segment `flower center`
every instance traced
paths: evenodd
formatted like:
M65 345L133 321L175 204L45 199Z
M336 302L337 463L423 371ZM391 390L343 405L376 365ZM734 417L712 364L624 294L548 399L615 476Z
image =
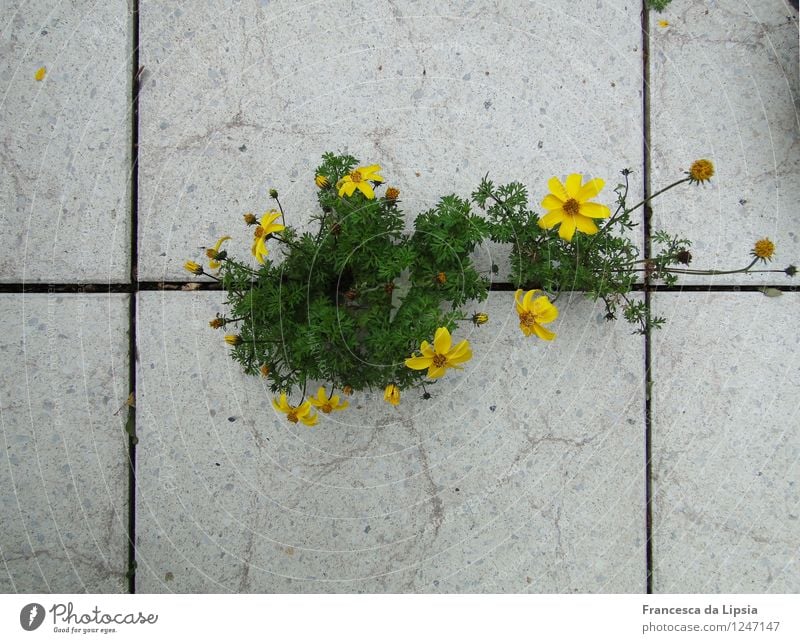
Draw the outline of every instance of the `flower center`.
M328 413L332 412L333 408L331 403L327 401L321 408L322 411L327 414Z
M531 329L535 326L536 322L536 318L534 314L530 311L526 311L519 314L520 320L520 324L526 328Z
M254 232L254 236L257 238L264 236L264 229L261 225L257 226Z
M433 358L433 365L438 368L444 367L447 361L447 357L444 355L436 353Z
M351 181L358 183L362 181L362 174L358 170L354 170L352 171L351 171L349 176L350 176Z
M566 214L571 216L575 216L580 214L580 205L575 199L571 198L563 204L563 209Z
M297 423L298 422L298 418L296 409L292 409L287 415L288 420L293 423Z

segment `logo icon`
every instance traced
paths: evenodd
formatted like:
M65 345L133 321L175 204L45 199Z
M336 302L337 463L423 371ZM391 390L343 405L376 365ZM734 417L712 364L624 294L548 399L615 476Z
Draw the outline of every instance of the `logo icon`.
M20 613L20 623L23 629L27 631L32 631L37 629L43 622L45 615L45 611L43 606L37 603L31 603L24 606Z

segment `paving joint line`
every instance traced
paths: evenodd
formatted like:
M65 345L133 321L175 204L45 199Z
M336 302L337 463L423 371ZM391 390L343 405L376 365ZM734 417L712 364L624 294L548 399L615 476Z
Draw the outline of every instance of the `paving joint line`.
M224 291L225 289L217 282L176 281L139 281L134 284L124 283L23 283L19 282L7 283L0 283L0 294L35 294L39 293L56 294L135 294L139 292L158 291ZM722 293L753 292L762 292L766 287L786 292L800 292L800 285L762 284L691 284L671 286L651 283L647 287L650 292L669 292L673 293L688 292L718 292ZM509 282L496 282L489 285L490 292L515 292L519 286ZM630 289L635 292L644 292L645 288L644 284L634 284Z
M136 465L137 426L135 405L137 401L136 374L137 340L137 299L136 294L139 289L138 272L138 171L139 136L139 97L141 73L139 58L140 37L139 20L139 0L133 0L131 19L131 141L130 210L131 214L130 267L129 302L129 386L134 405L128 407L128 449L129 471L128 500L128 568L127 577L129 594L136 594L136 488L137 484Z
M650 49L649 16L646 0L642 0L641 7L642 57L642 102L643 176L643 198L645 202L643 209L644 258L649 259L652 253L651 232L651 220L652 210L647 200L652 193L651 184L651 161L650 148L651 144ZM653 500L652 479L652 390L653 386L652 373L651 331L649 327L645 329L644 341L645 429L644 441L645 475L645 547L646 593L653 594L653 519L652 504ZM649 275L645 274L643 288L647 319L651 316L651 287Z

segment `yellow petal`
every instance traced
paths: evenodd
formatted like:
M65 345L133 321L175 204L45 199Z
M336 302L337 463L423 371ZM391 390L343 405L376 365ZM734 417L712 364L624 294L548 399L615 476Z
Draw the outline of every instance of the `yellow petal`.
M40 67L35 73L35 81L39 81L43 80L46 74L46 67Z
M369 199L375 199L374 191L371 185L367 181L363 181L357 184L358 189Z
M364 177L368 179L370 175L381 170L381 166L376 164L372 165L366 166L358 168L357 171Z
M215 252L219 252L221 246L223 242L224 242L231 239L231 237L229 236L224 236L219 238L213 247Z
M538 220L538 224L540 228L547 229L554 227L563 221L566 215L563 210L564 209L559 208L548 213Z
M423 356L425 357L434 358L435 352L433 348L427 341L423 340L420 347Z
M555 320L558 316L558 309L545 297L541 297L533 302L533 312L539 323L549 323Z
M406 359L404 363L409 368L416 370L422 370L430 367L433 361L432 357L423 357L414 357Z
M463 363L472 358L472 352L468 340L462 340L447 356L447 362L454 365Z
M574 217L567 216L561 224L559 228L559 236L563 239L567 241L571 241L573 237L575 231L576 225L575 227Z
M531 301L533 296L536 291L534 290L528 290L525 295L522 302L522 306L525 311L530 311Z
M518 289L515 293L514 298L516 312L519 314L524 312L521 305L520 295L523 293L522 289Z
M437 367L431 366L428 371L427 377L431 379L437 379L441 377L445 374L446 370L445 366Z
M445 327L439 327L436 331L434 339L434 348L436 353L444 355L450 350L451 344L451 336L448 329Z
M576 198L581 188L582 182L582 175L578 174L570 174L567 178L565 186L566 191L570 198Z
M298 419L304 424L308 426L315 426L318 422L318 415L314 414L312 417L307 415L303 416L298 416Z
M548 210L557 210L562 208L564 202L556 196L552 194L547 194L544 198L541 203L541 207L542 207Z
M579 209L580 215L592 218L608 218L611 214L610 209L606 206L601 204L590 202L580 204Z
M540 338L544 340L550 341L557 337L555 333L549 330L538 324L534 324L533 328L533 332Z
M548 182L548 187L551 194L565 202L569 199L569 197L563 185L560 180L556 177L552 177Z
M585 202L595 197L603 188L605 183L603 179L596 178L590 180L580 188L575 198L580 202Z
M578 215L574 217L574 221L577 229L578 230L586 234L596 234L599 230L598 226L594 222L593 220L587 217Z
M285 413L288 413L291 409L287 402L287 398L285 393L281 393L279 401L273 398L272 404L275 409Z

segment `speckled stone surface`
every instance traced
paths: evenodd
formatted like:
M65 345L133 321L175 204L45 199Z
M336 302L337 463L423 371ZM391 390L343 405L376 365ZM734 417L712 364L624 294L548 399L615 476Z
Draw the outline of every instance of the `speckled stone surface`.
M129 2L124 0L53 2L4 1L0 43L0 222L0 282L124 282L129 278L130 216L129 178L131 139L129 104L131 35ZM43 81L34 80L40 67L47 68Z
M749 252L756 240L767 237L777 244L774 268L800 263L800 180L800 127L798 123L798 13L786 0L743 2L736 0L674 0L663 14L651 13L651 119L652 183L654 191L682 177L696 158L713 159L717 174L703 187L683 185L654 200L654 230L662 228L693 240L693 267L724 269L739 268L750 262ZM717 276L712 283L793 283L783 274ZM685 277L683 283L709 283L709 277ZM670 24L664 27L657 24L663 19Z
M797 593L800 589L800 561L797 554L800 541L800 418L797 393L800 382L800 343L796 329L800 300L797 292L770 299L759 293L658 293L653 296L656 313L670 317L666 327L653 336L653 418L652 436L654 508L654 590L664 593Z
M243 376L228 355L221 333L207 327L223 299L218 293L141 293L139 305L140 359L138 389L137 592L643 592L645 561L642 341L631 337L626 325L604 323L600 310L582 297L562 298L557 342L549 343L523 338L509 293L492 293L488 307L490 325L456 334L470 338L475 356L462 373L448 374L427 402L409 391L396 409L383 401L381 392L354 395L348 410L325 417L313 428L292 425L273 411L265 380Z
M470 195L487 171L496 182L520 180L528 185L535 208L547 192L547 178L576 172L605 178L610 186L603 192L609 203L622 167L641 168L641 36L639 3L615 0L584 6L580 3L454 2L380 1L361 6L348 0L335 0L309 5L291 0L239 3L193 2L191 11L175 2L141 2L142 62L146 68L141 97L140 232L140 278L151 280L192 278L181 268L185 259L202 259L201 247L228 233L247 255L252 234L242 226L242 214L273 208L267 190L277 187L291 224L305 226L316 203L313 173L324 151L347 151L365 162L382 164L388 184L399 187L408 222L446 194ZM505 263L491 244L476 256L483 266Z
M0 295L0 361L5 366L0 371L0 489L0 592L45 593L110 593L126 591L128 507L127 436L124 431L125 411L115 415L128 395L127 297L123 295L4 295Z

